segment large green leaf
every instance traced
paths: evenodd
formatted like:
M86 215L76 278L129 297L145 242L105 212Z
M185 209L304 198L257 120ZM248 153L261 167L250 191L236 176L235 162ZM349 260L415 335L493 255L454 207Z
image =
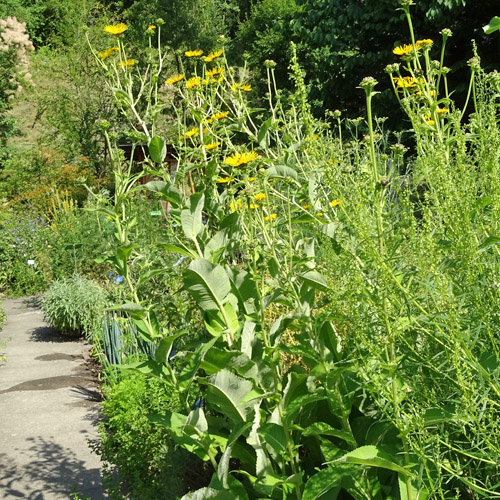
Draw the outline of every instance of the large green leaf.
M151 181L140 187L161 194L161 198L169 202L175 206L179 206L182 202L182 197L180 193L172 184L161 181Z
M251 378L255 380L258 376L258 369L255 363L245 354L238 351L226 351L221 349L211 348L205 355L200 365L207 375L215 374L224 368L229 368L234 370L241 376L247 378Z
M411 475L409 471L400 465L396 463L395 458L388 453L373 445L369 445L360 447L346 454L341 458L329 463L349 463L381 468L397 472L406 477Z
M164 139L158 136L154 136L150 141L148 146L149 148L149 153L152 160L156 163L163 163L164 159L165 159L167 150L166 145Z
M181 222L184 233L188 239L193 240L199 235L203 228L202 213L205 201L205 197L203 192L199 192L191 195L187 203L187 207L181 211Z
M224 301L231 289L229 278L224 269L219 265L215 265L204 259L197 259L192 261L188 269L184 271L184 282L183 289L189 292L200 308L206 311L215 311L222 310Z
M290 178L295 180L299 179L297 173L293 168L283 165L278 165L270 167L266 171L267 175L272 178Z
M328 284L326 278L322 275L316 271L311 270L299 276L306 282L306 283L315 289L319 290L324 291L328 290Z
M259 396L258 392L254 390L254 385L251 381L240 378L228 370L224 369L207 379L200 379L199 382L207 386L206 398L209 403L216 407L221 413L225 415L238 425L248 421L251 416L253 403L250 401Z
M180 500L241 500L241 496L236 493L226 490L219 490L209 487L205 487L198 490L189 493L183 496Z

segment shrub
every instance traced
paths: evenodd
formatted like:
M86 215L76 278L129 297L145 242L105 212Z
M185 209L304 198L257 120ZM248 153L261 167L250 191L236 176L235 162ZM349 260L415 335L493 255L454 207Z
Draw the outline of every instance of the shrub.
M94 450L101 456L104 463L104 475L111 498L125 498L121 490L126 487L131 497L144 500L161 498L167 500L176 498L183 493L185 478L189 473L191 482L200 464L189 453L182 449L176 449L173 442L165 429L152 423L148 418L148 414L169 411L179 411L181 407L178 396L159 380L146 377L138 373L130 373L117 384L104 386L106 397L103 403L103 414L107 420L100 425L101 445ZM118 478L112 474L112 465L117 468Z
M42 298L42 311L46 319L55 327L65 334L74 335L88 334L100 324L105 298L103 290L94 282L76 274L71 277L63 280L58 280L52 283Z

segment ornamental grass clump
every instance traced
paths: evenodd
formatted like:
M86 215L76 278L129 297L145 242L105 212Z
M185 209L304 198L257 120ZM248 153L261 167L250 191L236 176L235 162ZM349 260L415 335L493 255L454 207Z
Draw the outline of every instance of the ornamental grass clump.
M104 291L94 282L76 274L71 277L53 282L42 298L42 311L47 321L65 335L78 336L84 334L89 337L95 329L99 326L102 320L103 308L106 300Z

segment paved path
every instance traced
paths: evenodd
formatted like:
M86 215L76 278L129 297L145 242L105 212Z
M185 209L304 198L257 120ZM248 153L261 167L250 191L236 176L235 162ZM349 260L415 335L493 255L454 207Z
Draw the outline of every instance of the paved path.
M99 414L98 396L94 382L87 364L89 346L80 341L72 341L60 335L45 323L35 299L7 299L3 301L8 323L0 333L0 354L6 354L6 362L0 361L0 499L58 500L70 498L70 493L75 491L94 500L106 498L101 485L100 460L89 448L88 440L96 439Z

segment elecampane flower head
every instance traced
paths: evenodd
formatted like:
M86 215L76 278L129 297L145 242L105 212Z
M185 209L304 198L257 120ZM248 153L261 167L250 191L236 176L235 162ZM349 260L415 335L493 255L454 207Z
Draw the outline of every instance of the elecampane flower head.
M214 52L211 52L208 56L204 57L204 61L207 62L211 62L215 59L221 56L223 52L222 49L221 49Z
M338 200L333 200L330 202L330 206L333 208L339 205L340 205L341 202Z
M433 40L429 39L425 39L421 40L418 40L415 44L416 51L417 50L424 49L424 50L429 48L432 46L433 42Z
M122 67L124 67L123 68L132 66L136 64L136 60L134 59L128 59L125 61L123 61L118 64Z
M253 199L256 201L261 201L265 199L266 197L265 193L258 193L254 195Z
M156 28L156 26L154 25L149 25L148 28L150 30L155 30Z
M393 49L393 53L397 55L402 56L407 55L413 52L413 45L404 44Z
M231 90L236 93L238 90L245 91L251 91L252 89L250 85L248 84L247 84L236 83L231 86Z
M200 85L200 81L201 81L200 77L191 77L186 83L187 88L190 89L191 89Z
M222 178L218 178L216 182L222 184L229 183L235 180L231 177L224 177Z
M224 68L220 67L216 67L206 71L206 76L211 77L222 75L224 72Z
M197 128L193 128L188 131L182 136L181 135L181 139L186 139L190 138L199 134L199 130Z
M120 24L112 25L106 25L104 29L107 33L114 35L118 35L123 33L127 30L127 26L123 23L118 23Z
M120 49L117 47L112 47L98 53L98 55L103 61L108 58Z
M203 50L193 50L189 51L186 51L185 54L186 57L197 57L202 55L203 54Z
M393 79L396 84L398 88L414 88L418 85L418 80L413 77L407 76L402 78L398 77L394 78Z
M260 157L255 151L250 151L252 152L235 153L225 159L225 163L232 166L239 166L250 162Z
M166 80L166 84L171 85L177 83L183 79L184 79L185 75L186 74L177 74L179 75L175 75Z
M216 142L214 143L207 144L203 147L205 147L205 150L211 150L216 148L222 143L218 142Z
M209 119L211 122L223 119L229 115L229 111L223 111L225 112L220 112L213 115Z

